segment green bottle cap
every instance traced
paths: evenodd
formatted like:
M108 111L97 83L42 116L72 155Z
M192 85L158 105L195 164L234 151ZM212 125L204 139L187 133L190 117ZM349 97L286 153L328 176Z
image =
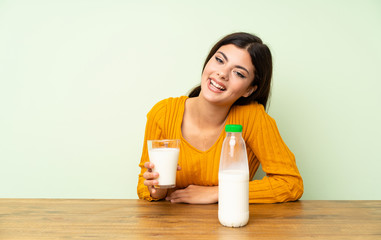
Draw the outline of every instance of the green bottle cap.
M225 131L228 132L242 132L242 125L226 125L225 127Z

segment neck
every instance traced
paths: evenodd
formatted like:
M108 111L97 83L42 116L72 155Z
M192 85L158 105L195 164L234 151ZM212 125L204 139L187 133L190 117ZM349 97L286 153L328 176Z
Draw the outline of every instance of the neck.
M211 103L200 97L197 97L193 98L193 103L190 109L190 112L192 116L197 117L198 122L200 127L205 128L220 126L224 124L225 122L231 106L221 106L215 105Z

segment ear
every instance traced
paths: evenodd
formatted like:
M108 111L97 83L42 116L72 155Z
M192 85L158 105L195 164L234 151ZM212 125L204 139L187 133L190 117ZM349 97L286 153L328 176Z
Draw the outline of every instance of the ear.
M252 93L256 91L258 87L257 85L253 86L250 86L247 90L245 94L244 93L243 97L249 97Z

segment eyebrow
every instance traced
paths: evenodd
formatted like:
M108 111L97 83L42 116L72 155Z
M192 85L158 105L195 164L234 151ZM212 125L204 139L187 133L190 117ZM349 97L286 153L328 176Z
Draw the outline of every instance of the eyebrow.
M241 69L245 71L249 74L250 74L248 70L242 66L238 65L237 65L234 67ZM216 52L219 53L224 57L227 62L228 60L227 56L222 52L220 51Z

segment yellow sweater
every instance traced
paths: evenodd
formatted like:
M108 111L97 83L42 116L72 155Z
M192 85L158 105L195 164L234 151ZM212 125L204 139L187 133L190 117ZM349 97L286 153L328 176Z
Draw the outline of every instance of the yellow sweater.
M249 165L250 179L252 179L260 164L266 175L263 179L250 181L249 188L249 199L250 203L270 203L292 201L299 199L303 193L303 182L295 162L295 157L283 141L280 135L275 122L265 111L263 105L255 103L244 106L233 106L226 120L226 124L239 124L243 126L243 130L242 135L246 143ZM179 162L182 169L177 172L176 183L176 187L180 188L184 188L190 185L213 186L218 186L218 174L220 155L223 141L226 135L225 131L222 131L219 138L209 150L205 151L200 151L189 144L182 136L181 127L185 106L185 102L188 97L183 96L178 98L171 98L163 100L156 104L147 115L147 121L142 155L140 165L141 169L137 189L138 195L140 199L145 199L150 201L158 200L151 197L147 187L143 184L144 180L142 176L145 171L144 163L149 161L147 146L147 140L160 139L181 139Z

